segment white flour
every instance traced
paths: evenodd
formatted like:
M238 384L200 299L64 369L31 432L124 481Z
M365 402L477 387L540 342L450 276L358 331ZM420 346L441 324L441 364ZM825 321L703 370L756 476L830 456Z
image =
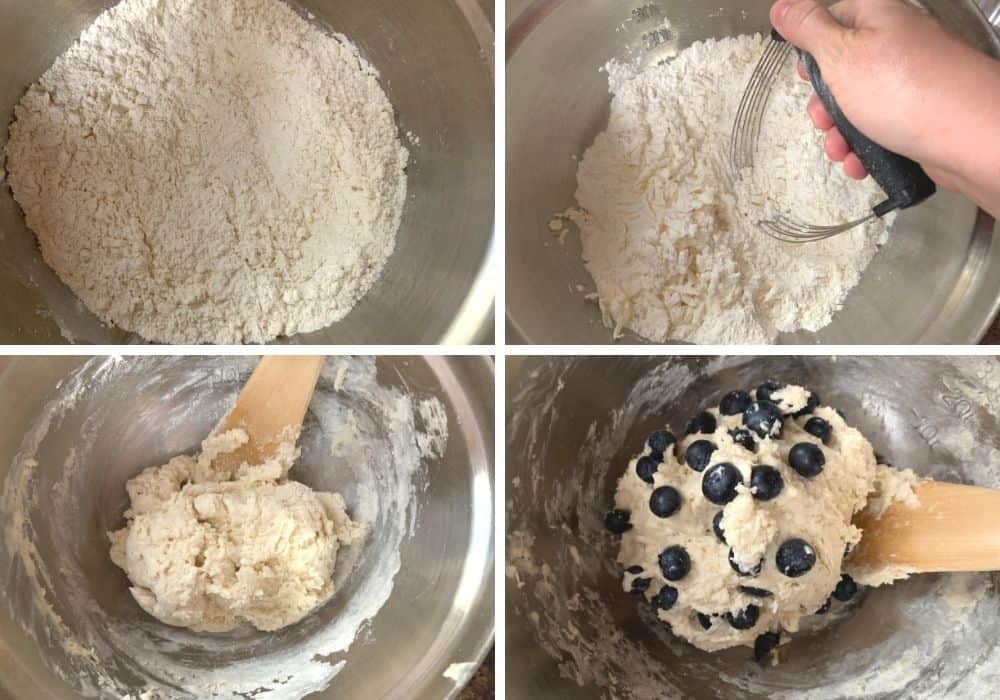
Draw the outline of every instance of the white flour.
M698 42L667 63L641 71L615 62L608 66L612 102L608 129L597 137L579 165L577 199L580 209L565 213L580 227L584 260L595 281L604 318L618 336L626 327L653 341L681 340L702 344L771 343L779 332L815 331L828 324L862 274L886 234L886 223L875 222L831 240L806 246L780 243L769 238L753 223L766 211L794 212L800 219L820 225L855 219L885 197L872 181L852 182L824 157L821 135L806 117L805 107L811 88L797 77L792 59L777 82L766 114L752 179L741 181L739 202L728 174L727 153L734 116L748 78L765 44L759 35Z
M405 170L408 154L399 141L391 104L377 81L377 73L344 37L327 35L278 0L125 0L102 15L27 93L16 109L7 150L9 182L48 263L95 314L155 342L261 342L274 337L319 329L346 315L378 277L394 245L406 191Z

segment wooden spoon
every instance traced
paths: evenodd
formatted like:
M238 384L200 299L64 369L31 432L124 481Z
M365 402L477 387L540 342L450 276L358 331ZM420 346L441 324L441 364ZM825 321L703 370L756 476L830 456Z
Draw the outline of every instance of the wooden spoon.
M863 568L900 567L914 572L951 572L1000 570L1000 490L927 480L918 483L913 487L920 504L914 508L902 503L892 504L878 519L861 514L854 523L864 531L862 537L848 562Z
M213 463L218 467L226 469L238 467L243 463L259 464L274 455L283 438L296 437L309 404L325 358L321 357L266 356L262 358L238 396L235 405L215 429L215 434L242 427L247 433L250 440L235 451L217 456Z

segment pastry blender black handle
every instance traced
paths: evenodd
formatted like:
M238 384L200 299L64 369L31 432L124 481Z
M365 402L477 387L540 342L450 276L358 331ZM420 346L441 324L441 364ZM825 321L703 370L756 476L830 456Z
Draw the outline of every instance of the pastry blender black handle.
M919 164L906 157L888 150L874 142L855 127L843 113L829 88L822 78L820 67L810 53L799 50L799 54L813 87L834 123L850 147L870 174L887 195L888 199L875 207L873 211L878 216L882 216L894 210L909 208L924 201L936 192L936 186ZM786 41L776 30L772 30L772 39L783 42Z

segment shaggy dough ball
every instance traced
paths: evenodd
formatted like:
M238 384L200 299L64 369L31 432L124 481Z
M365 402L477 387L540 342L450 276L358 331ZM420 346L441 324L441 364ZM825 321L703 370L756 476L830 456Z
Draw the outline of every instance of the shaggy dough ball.
M879 585L885 577L876 572L858 573L857 580L844 573L844 556L863 534L850 521L870 503L880 510L897 500L916 502L911 486L916 476L877 463L871 444L833 409L820 405L817 396L799 386L782 386L769 381L752 393L736 391L726 395L718 406L695 416L679 443L666 429L653 434L618 483L614 510L607 515L607 529L622 535L618 561L625 567L624 590L644 595L674 632L703 650L714 651L740 645L754 646L761 657L780 643L782 632L796 632L803 617L828 610L834 599L846 601L854 595L857 583Z
M367 529L349 519L340 494L316 492L303 484L285 479L299 451L292 443L283 444L274 458L260 465L244 465L233 471L222 471L212 466L216 455L233 451L249 439L243 430L233 430L205 439L198 457L178 456L162 466L147 469L126 484L131 503L126 528L110 533L112 561L129 575L132 595L144 610L165 623L206 632L224 632L248 622L261 631L275 630L297 622L334 595L332 578L339 546L362 540Z

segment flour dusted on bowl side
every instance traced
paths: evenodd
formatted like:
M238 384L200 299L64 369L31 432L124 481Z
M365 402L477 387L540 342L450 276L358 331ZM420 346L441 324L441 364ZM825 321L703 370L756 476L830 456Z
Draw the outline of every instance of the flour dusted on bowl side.
M345 37L324 32L279 0L217 0L208 4L186 0L125 0L102 14L32 87L17 106L6 151L10 186L39 242L44 259L92 312L105 321L154 341L188 343L262 342L278 336L318 330L345 316L378 278L394 247L406 193L407 150L401 144L391 104L378 82L377 72Z
M891 220L876 221L832 239L804 246L778 242L766 236L754 222L773 211L785 211L816 225L856 219L885 197L871 179L860 183L848 179L824 156L821 137L804 112L811 88L797 76L791 59L777 81L766 114L753 173L744 173L735 189L728 171L728 149L733 120L746 83L765 45L760 35L697 42L670 61L641 71L615 62L607 67L612 98L609 124L584 155L577 172L577 208L565 213L580 228L584 262L596 283L601 311L617 337L627 328L652 341L685 341L702 344L772 343L779 333L822 329L832 319L884 240Z

